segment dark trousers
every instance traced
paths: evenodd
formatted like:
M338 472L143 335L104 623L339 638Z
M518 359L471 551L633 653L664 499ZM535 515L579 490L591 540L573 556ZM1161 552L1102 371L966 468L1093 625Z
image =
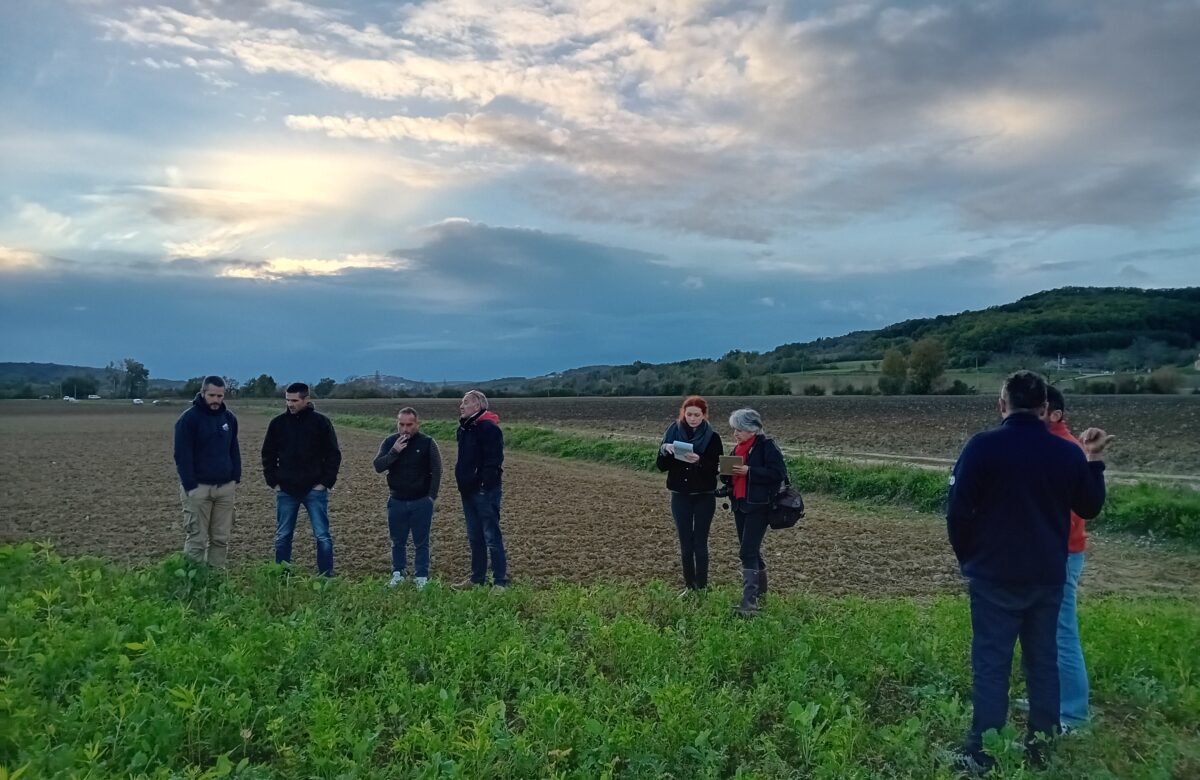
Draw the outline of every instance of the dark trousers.
M768 527L768 505L754 505L746 503L744 499L734 499L734 519L740 545L739 556L743 569L760 570L767 568L760 549Z
M477 584L485 584L488 559L490 553L494 584L503 586L508 584L506 556L500 525L500 516L502 488L498 486L492 489L461 493L467 535L471 553L471 581Z
M1057 662L1057 623L1063 592L1063 586L1021 586L1003 585L972 579L969 584L972 629L973 719L964 750L986 765L991 761L982 753L982 735L990 729L1002 730L1007 719L1009 685L1015 642L1020 639L1023 663L1026 668L1029 705L1028 742L1032 744L1035 734L1053 735L1058 732L1060 701L1059 676Z
M671 509L678 535L685 585L691 589L707 587L709 560L708 538L715 511L716 501L713 493L687 494L671 492Z
M416 577L429 577L430 560L429 537L434 506L430 497L425 497L412 500L405 500L389 497L387 504L387 512L393 572L406 572L406 562L407 540L411 533L414 547L414 573Z

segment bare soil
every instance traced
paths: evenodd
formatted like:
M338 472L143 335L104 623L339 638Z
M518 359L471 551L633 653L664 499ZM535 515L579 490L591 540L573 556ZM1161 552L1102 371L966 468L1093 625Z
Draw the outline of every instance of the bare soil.
M180 548L183 540L177 482L172 457L172 425L183 407L137 407L114 404L62 405L52 402L0 403L0 542L50 539L63 554L89 554L124 562L152 561ZM661 580L680 584L676 541L663 477L610 467L509 452L506 463L503 526L514 580L527 583ZM916 596L961 590L961 581L947 545L942 518L888 507L867 507L810 495L809 519L797 529L769 533L764 547L775 590L819 593ZM384 575L391 569L385 515L386 486L370 465L383 436L344 428L338 432L344 456L342 472L330 502L337 570L349 576ZM1160 593L1200 596L1200 553L1095 536L1084 577L1084 593ZM262 480L257 454L270 416L255 408L238 408L245 479L240 489L230 563L235 566L273 559L274 497ZM434 578L455 582L466 574L469 560L461 512L451 473L446 474L436 508L432 540ZM719 509L710 540L713 583L733 583L739 578L735 535L730 514ZM295 546L297 565L314 568L313 544L302 513ZM449 466L455 460L454 442L439 442Z
M998 424L995 396L990 394L970 396L827 397L709 397L711 419L723 434L727 429L725 422L732 411L747 406L762 412L768 432L789 448L810 453L840 455L857 458L870 454L917 460L924 458L953 461L972 434ZM1068 421L1075 433L1096 425L1117 436L1105 455L1111 471L1150 475L1172 475L1200 480L1200 396L1069 396ZM494 405L503 420L626 435L658 437L676 415L680 398L644 397L640 398L544 398L498 399ZM393 415L399 406L410 402L394 400L332 400L323 402L323 408L346 413ZM456 419L457 399L414 399L410 401L427 418Z

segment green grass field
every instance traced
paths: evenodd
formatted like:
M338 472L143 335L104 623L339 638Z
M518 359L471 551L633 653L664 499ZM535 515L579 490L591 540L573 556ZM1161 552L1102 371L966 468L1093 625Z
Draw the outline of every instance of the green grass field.
M317 581L262 565L217 578L175 556L158 565L124 570L93 559L62 560L45 547L0 546L0 777L265 778L662 778L947 778L946 752L959 741L969 720L968 612L962 596L928 600L774 597L757 620L738 620L729 609L732 591L682 601L663 585L517 588L505 592L385 589L380 579ZM1080 612L1097 713L1094 730L1060 743L1047 770L1030 771L1008 743L1015 733L996 735L1002 778L1195 778L1200 767L1200 607L1178 599L1113 599L1091 602Z

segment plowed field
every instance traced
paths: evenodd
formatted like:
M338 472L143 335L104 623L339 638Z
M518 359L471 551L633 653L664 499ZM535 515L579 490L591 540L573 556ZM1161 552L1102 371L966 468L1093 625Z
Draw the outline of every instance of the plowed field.
M91 554L122 561L154 560L181 547L180 510L172 454L172 425L183 407L139 407L110 404L60 405L54 401L0 404L0 541L51 540L62 554ZM555 580L679 580L675 536L662 477L614 468L509 452L506 463L503 524L514 580L539 585ZM810 496L810 519L803 528L769 534L765 547L775 589L829 593L920 595L960 589L960 583L940 518L886 507L864 507ZM370 465L382 436L344 428L339 433L345 462L330 504L338 572L350 575L384 575L390 569L384 507L387 490ZM1084 578L1090 592L1132 591L1200 594L1200 560L1195 555L1096 538ZM232 566L273 558L274 500L258 469L258 452L269 416L256 408L234 407L239 416L245 471L230 554ZM448 473L436 509L432 539L434 577L455 582L467 572L468 555L457 496ZM738 576L735 535L729 514L719 509L711 540L713 583L732 583ZM312 568L314 551L302 512L296 543L297 565ZM513 419L558 424L566 420L532 419L517 413L524 405L505 401ZM453 442L439 442L449 465L455 458ZM381 413L396 406L391 401L385 406L340 410ZM665 416L654 407L656 425Z
M864 455L873 454L954 460L970 436L999 422L994 395L979 396L875 397L710 397L711 418L724 436L729 412L747 405L762 412L768 432L786 446L814 454ZM1200 396L1143 396L1069 396L1068 421L1077 433L1090 426L1101 426L1118 437L1106 455L1110 470L1200 477ZM497 399L495 405L503 419L508 421L657 438L677 412L678 398ZM345 401L333 400L323 403L323 408L341 412L392 415L403 401L377 400ZM457 417L457 399L419 399L412 402L426 417L450 419Z

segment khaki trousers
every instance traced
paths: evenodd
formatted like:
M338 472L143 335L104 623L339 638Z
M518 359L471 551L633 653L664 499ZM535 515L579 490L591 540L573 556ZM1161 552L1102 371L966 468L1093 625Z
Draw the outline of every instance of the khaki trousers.
M205 562L214 567L225 567L228 543L231 535L235 511L235 497L236 483L231 481L221 485L211 485L201 484L189 494L180 486L185 541L183 551L185 555L199 562Z

